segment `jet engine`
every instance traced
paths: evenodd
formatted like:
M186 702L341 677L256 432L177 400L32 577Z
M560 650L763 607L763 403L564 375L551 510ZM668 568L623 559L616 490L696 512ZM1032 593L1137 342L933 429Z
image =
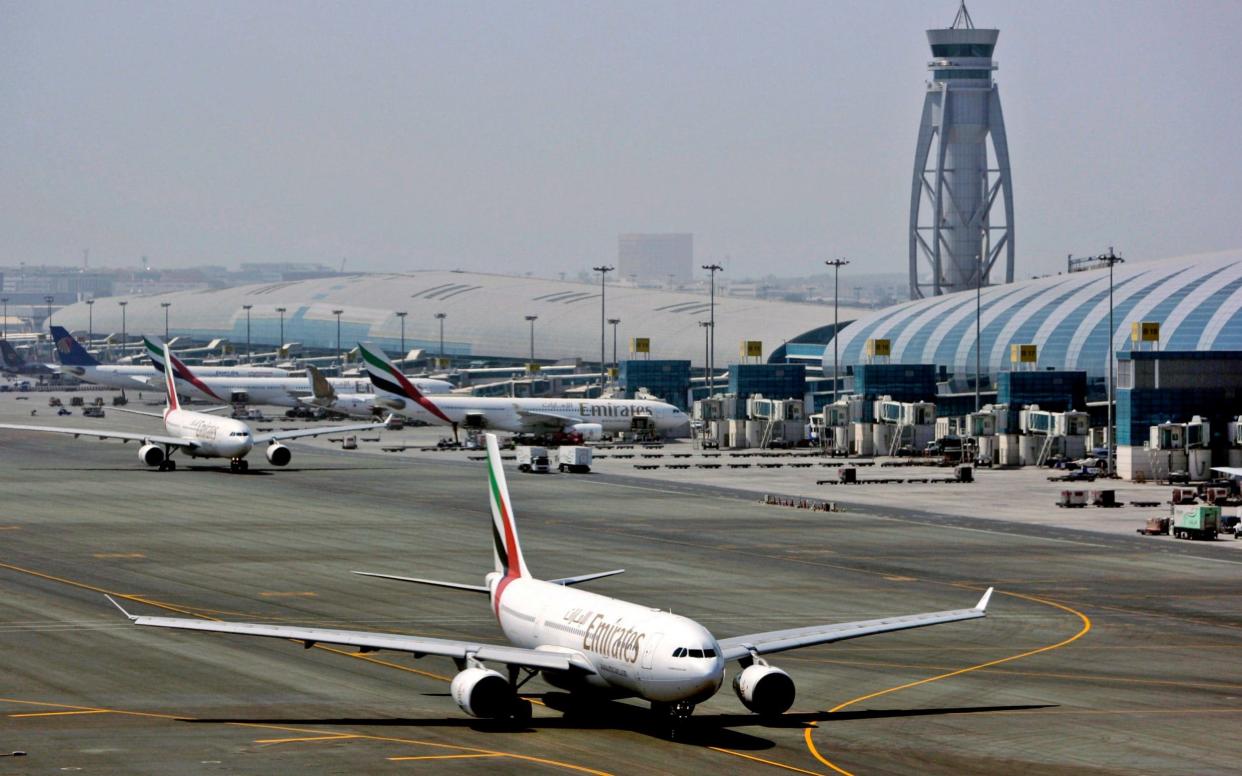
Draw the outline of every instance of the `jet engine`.
M734 677L733 686L735 692L746 708L760 715L771 716L782 714L792 706L796 692L794 682L785 671L757 661L743 670Z
M265 455L269 463L276 466L285 466L290 462L292 455L290 449L286 446L279 443L274 443L265 448Z
M159 466L165 462L165 451L161 446L153 444L145 444L139 448L138 453L139 460L147 466Z
M465 713L478 718L496 719L508 716L514 704L514 693L508 681L499 672L481 667L470 667L457 674L451 682L451 694L455 702Z
M571 431L580 435L583 441L598 441L602 438L603 432L602 425L597 423L579 423L571 426Z

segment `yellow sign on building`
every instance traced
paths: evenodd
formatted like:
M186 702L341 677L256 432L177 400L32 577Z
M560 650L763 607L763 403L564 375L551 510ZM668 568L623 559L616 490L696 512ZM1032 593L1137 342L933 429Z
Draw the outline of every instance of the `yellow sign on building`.
M1133 322L1132 327L1131 338L1133 343L1146 342L1160 342L1160 326L1159 322Z
M762 341L743 340L741 343L740 353L743 358L755 357L756 358L762 358L763 352Z
M1037 363L1037 346L1034 344L1011 344L1011 363Z
M891 355L891 341L888 339L868 339L865 345L865 355L875 357L887 357Z
M635 337L631 339L631 344L630 349L632 353L650 353L650 339L645 337Z

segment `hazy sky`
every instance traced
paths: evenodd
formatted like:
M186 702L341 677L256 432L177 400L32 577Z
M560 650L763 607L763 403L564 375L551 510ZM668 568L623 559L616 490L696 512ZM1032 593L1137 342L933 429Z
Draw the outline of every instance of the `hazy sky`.
M930 56L923 30L951 23L956 1L856 2L525 2L518 0L372 3L258 2L0 2L0 263L78 263L86 246L97 264L132 264L145 253L155 266L278 260L320 261L368 270L438 268L572 273L615 256L618 232L693 231L699 260L729 258L730 273L806 274L827 256L849 256L859 271L905 271L912 158ZM1002 29L995 57L1014 170L1019 278L1061 269L1066 253L1095 253L1112 245L1133 260L1242 246L1242 2L982 2L969 5L977 26Z

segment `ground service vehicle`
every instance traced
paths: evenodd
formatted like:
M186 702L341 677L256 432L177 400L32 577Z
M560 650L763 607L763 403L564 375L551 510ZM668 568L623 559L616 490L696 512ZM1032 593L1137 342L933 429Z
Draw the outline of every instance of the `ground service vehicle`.
M549 469L548 451L545 447L535 446L517 446L516 453L519 471L526 472L548 473Z
M1174 514L1171 532L1174 537L1182 539L1196 539L1215 540L1220 531L1220 508L1215 506L1202 505L1181 508Z
M561 446L557 451L558 466L559 472L585 473L589 472L593 458L592 448L584 446Z

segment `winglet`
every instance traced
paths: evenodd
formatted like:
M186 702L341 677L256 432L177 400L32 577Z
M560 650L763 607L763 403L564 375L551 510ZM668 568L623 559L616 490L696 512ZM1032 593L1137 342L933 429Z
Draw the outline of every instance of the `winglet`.
M132 615L123 608L112 596L105 594L105 598L117 608L124 615L131 621L135 621L138 616Z
M993 587L989 587L974 608L979 611L980 611L985 613L994 589Z

